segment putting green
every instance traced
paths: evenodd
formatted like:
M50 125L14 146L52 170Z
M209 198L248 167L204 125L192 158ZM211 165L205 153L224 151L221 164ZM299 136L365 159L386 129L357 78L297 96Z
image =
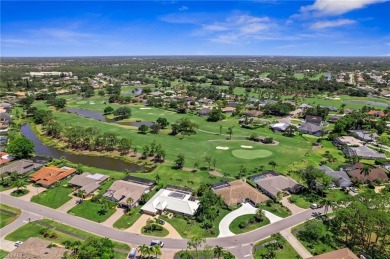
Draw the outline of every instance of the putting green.
M248 159L263 158L271 156L273 154L271 151L265 150L259 149L261 150L246 150L238 149L232 151L233 156L243 159Z

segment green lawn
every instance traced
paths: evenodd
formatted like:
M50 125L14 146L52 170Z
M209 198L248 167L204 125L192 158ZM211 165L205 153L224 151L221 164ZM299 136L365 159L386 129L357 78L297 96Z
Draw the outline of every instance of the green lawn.
M283 248L276 251L275 252L275 259L288 259L301 258L292 246L282 237L284 241ZM256 244L255 243L254 250L255 252L253 254L254 258L264 258L268 251L266 247L262 247L264 246L262 245L275 240L271 237L261 241Z
M189 238L195 236L199 236L207 238L208 237L217 237L219 234L219 224L223 217L227 215L231 211L225 210L220 210L220 214L216 218L214 222L212 231L211 232L205 229L201 228L199 223L194 220L177 215L172 218L169 218L165 216L160 216L160 218L164 220L173 226L183 238Z
M56 187L50 188L43 192L39 194L32 197L31 201L51 208L55 209L60 207L71 199L70 195L72 191L72 188L66 187L65 187L61 185Z
M291 215L291 211L289 209L278 203L273 202L272 204L271 202L269 207L266 201L265 203L261 203L260 208L267 211L272 213L282 218L287 217Z
M307 209L308 208L309 208L312 203L312 202L304 198L306 197L302 195L292 194L290 198L289 199L290 202L293 203L299 207Z
M3 259L8 253L9 252L0 249L0 259Z
M108 219L111 215L115 213L115 205L114 203L110 203L110 207L103 215L101 211L102 209L102 205L98 203L90 201L91 200L87 200L82 203L72 208L68 213L77 216L97 222L103 222Z
M130 214L132 215L126 214L125 214L118 219L113 225L114 228L121 229L126 229L132 226L142 215L140 208L140 207L134 209L134 213Z
M163 226L161 231L153 231L147 232L146 233L145 228L144 226L141 230L142 234L150 236L160 237L164 237L168 235L169 234L168 230L166 230Z
M326 198L329 200L337 202L341 200L343 200L351 196L347 194L342 190L338 189L333 189L335 190L328 190L326 193Z
M166 152L166 157L167 161L174 161L179 153L185 154L185 167L193 167L195 162L199 161L202 166L207 166L204 158L207 154L216 159L216 168L220 171L225 172L231 175L237 175L241 164L245 164L250 169L262 165L267 167L269 161L276 160L278 164L277 169L282 171L290 168L289 165L304 158L306 153L312 149L309 142L299 137L286 137L280 134L275 134L266 127L253 130L241 128L237 122L237 118L228 117L226 120L215 123L206 121L206 118L190 114L184 115L173 112L151 107L147 110L143 110L144 107L139 105L131 105L132 113L131 121L139 119L145 121L154 121L160 117L166 117L171 124L184 116L186 116L193 121L198 124L197 134L189 136L184 136L180 135L174 136L169 136L170 129L164 130L157 134L149 134L141 135L136 128L122 125L108 123L86 118L73 114L53 110L53 114L58 118L60 123L73 125L88 126L99 128L101 132L109 132L116 133L121 137L128 137L132 139L134 145L138 146L138 150L141 150L143 145L153 140L162 145ZM108 98L94 97L89 100L69 100L68 107L82 108L102 112L107 105L102 103ZM241 145L247 145L254 146L253 151L257 152L263 150L271 152L271 155L267 157L251 159L245 159L234 156L232 152L236 150L247 152L248 150L241 148ZM263 145L245 140L252 132L265 137L272 137L281 144L278 145ZM222 127L222 133L226 134L227 128L234 125L232 140L227 140L225 135L219 135L219 131L220 124ZM37 106L41 108L47 108L43 102L37 102ZM216 150L217 146L229 147L229 150ZM114 108L120 107L116 104L109 104ZM92 100L96 104L90 104Z
M96 235L65 225L46 219L37 221L47 224L49 224L57 236L56 238L45 238L39 234L40 231L46 228L46 227L39 225L34 222L29 223L24 225L18 229L13 232L9 234L5 237L6 240L15 241L24 241L31 237L39 237L43 239L48 240L54 243L60 244L66 240L74 241L79 240L79 236L83 240ZM128 245L121 243L113 241L116 248L125 250L129 250L130 248ZM127 254L116 252L114 257L120 259L126 258ZM61 232L58 229L66 231L78 236L77 238Z
M239 234L251 231L257 229L266 225L270 223L269 219L265 217L264 217L263 221L259 222L256 222L252 224L247 225L245 228L240 228L239 225L240 223L245 222L253 218L254 218L255 215L253 214L249 215L245 215L238 217L235 219L233 221L230 225L229 227L230 231L236 234Z
M18 214L15 216L10 214L2 211L0 211L0 229L16 220L20 213L20 210L0 203L0 209L8 212Z

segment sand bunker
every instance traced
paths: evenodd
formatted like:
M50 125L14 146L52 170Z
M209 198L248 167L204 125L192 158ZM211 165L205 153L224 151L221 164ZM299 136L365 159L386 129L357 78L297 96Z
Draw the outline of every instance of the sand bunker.
M95 104L95 102L90 102L91 105Z
M141 110L150 110L152 108L148 108L147 107L143 108L138 108Z
M229 147L225 147L217 146L216 149L221 150L229 150Z
M241 145L241 148L251 149L254 147L252 146Z

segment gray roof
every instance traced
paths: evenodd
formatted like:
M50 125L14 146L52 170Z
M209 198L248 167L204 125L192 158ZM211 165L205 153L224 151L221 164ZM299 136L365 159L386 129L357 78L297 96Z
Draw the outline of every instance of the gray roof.
M358 147L347 147L344 149L344 153L348 156L356 156L369 159L386 158L386 156L385 155L378 152L365 146L362 146Z
M20 174L25 174L31 171L36 170L42 167L43 165L38 163L34 163L33 161L25 159L21 159L6 165L0 168L0 174L8 172L12 172L15 171L19 173Z
M318 116L316 116L306 115L305 119L305 123L316 124L314 125L321 126L322 122L322 118Z
M373 141L379 136L375 133L371 133L367 131L363 130L349 130L349 132L353 133L358 139L366 141Z
M80 175L75 175L69 182L69 184L74 185L79 187L86 192L87 195L93 192L97 189L99 188L100 184L108 179L109 177L105 175L100 174L96 174L84 173Z
M50 246L53 243L50 241L44 240L37 237L30 237L21 245L4 257L6 259L16 258L33 259L59 259L63 258L64 253L69 250L62 247Z
M299 130L311 133L314 133L321 132L321 127L317 125L310 123L306 123L302 124L299 128Z
M150 189L150 186L122 180L117 180L112 184L103 196L120 203L121 204L125 204L127 203L127 199L131 197L132 198L134 203L136 203L140 198L143 193Z
M352 183L350 178L345 171L341 170L339 171L335 171L332 169L324 165L323 165L318 168L323 171L324 171L326 175L330 176L334 180L338 182L338 186L343 187L347 187L352 186Z
M297 182L290 178L281 175L277 175L275 176L271 176L264 178L261 179L255 182L260 187L265 190L273 196L276 197L278 192L281 191L287 190L294 189L301 186L297 183Z

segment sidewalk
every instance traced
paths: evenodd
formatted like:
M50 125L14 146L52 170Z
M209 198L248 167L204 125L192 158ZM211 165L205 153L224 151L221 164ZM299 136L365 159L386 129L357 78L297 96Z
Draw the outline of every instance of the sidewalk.
M313 256L300 242L300 241L296 239L296 238L291 232L291 228L281 231L280 233L290 244L302 258L309 258Z
M113 225L120 217L124 215L125 211L126 210L122 208L118 208L117 206L116 211L116 212L105 221L100 224L107 226L108 227L112 227Z
M78 197L73 196L72 199L67 202L57 209L59 211L66 213L72 208L77 205L77 201L81 199Z

